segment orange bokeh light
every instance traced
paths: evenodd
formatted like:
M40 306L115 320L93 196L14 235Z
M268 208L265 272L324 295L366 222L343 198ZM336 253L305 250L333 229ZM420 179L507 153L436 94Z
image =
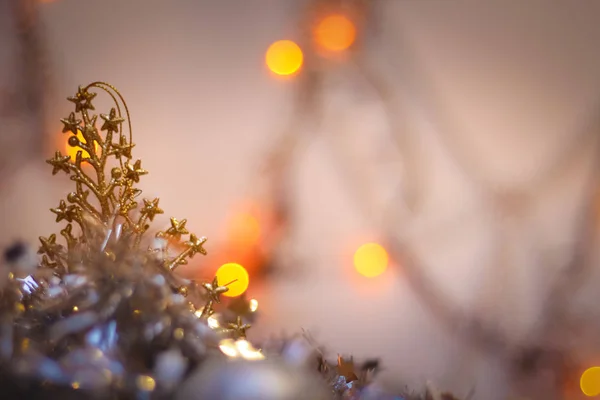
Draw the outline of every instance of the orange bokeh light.
M356 28L353 22L346 16L339 14L335 14L326 17L319 22L314 32L315 41L320 46L329 51L336 52L340 52L348 49L354 42L356 38Z
M250 213L239 213L232 218L229 223L228 236L229 240L237 245L246 246L253 246L259 243L261 234L261 227L257 217Z
M388 266L389 258L387 251L380 245L376 243L366 243L357 249L354 255L354 265L358 273L366 277L370 278L378 276L384 273Z
M281 76L288 76L297 72L302 66L304 59L303 53L300 47L295 42L288 40L280 40L270 45L265 56L265 62L270 71Z

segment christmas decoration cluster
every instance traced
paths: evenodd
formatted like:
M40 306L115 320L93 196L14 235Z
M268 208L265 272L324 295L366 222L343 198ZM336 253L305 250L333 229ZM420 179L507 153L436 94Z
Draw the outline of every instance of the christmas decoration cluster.
M221 296L232 282L197 282L179 277L174 271L197 254L206 254L204 237L188 232L185 219L171 218L168 229L150 235L151 225L156 215L163 214L158 198L139 200L142 193L136 186L147 171L132 156L133 142L128 108L119 91L107 83L97 82L78 89L74 96L68 98L76 110L62 120L69 144L77 149L75 159L58 151L47 162L52 168L52 174L66 173L74 183L74 189L51 210L63 226L59 233L41 237L37 254L19 242L5 251L0 277L0 389L7 398L77 399L81 398L124 399L134 398L223 399L419 399L425 396L390 396L377 392L371 383L379 365L374 360L357 367L350 358L339 357L330 363L306 335L266 343L258 350L245 337L257 304L242 298L235 299L228 308L221 304ZM97 90L107 93L115 103L107 114L93 114Z

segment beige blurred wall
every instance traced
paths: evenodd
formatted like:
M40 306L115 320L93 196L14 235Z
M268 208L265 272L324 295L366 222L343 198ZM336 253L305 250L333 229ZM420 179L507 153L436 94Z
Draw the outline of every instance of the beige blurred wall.
M546 166L553 155L584 136L600 95L599 2L510 2L430 1L386 1L381 26L382 40L371 48L373 63L388 79L403 113L430 185L422 215L398 222L398 231L406 231L430 273L446 292L467 308L483 308L516 339L529 333L550 275L561 269L561 261L572 247L572 220L591 154L582 150L570 167L555 175L549 184L535 192L536 204L520 221L499 224L482 201L478 187L453 163L440 137L455 135L468 146L469 159L478 174L499 187L525 183ZM190 230L217 238L232 205L252 192L259 158L289 110L290 83L273 80L263 68L263 54L270 41L295 35L294 4L290 1L61 0L41 6L58 78L57 118L71 112L64 98L82 84L99 79L117 85L129 103L137 146L135 152L151 174L142 182L149 195L159 195L167 214L188 218ZM416 383L432 378L463 394L476 381L478 398L503 399L502 365L470 354L448 337L420 304L396 270L388 271L385 279L371 282L354 279L345 252L350 243L372 232L375 239L379 214L362 215L352 202L337 173L326 139L312 141L296 171L298 206L302 220L295 233L303 265L310 270L306 281L283 282L261 294L261 304L268 303L259 332L309 328L335 352L354 352L357 356L382 355L389 381ZM32 241L40 234L54 230L53 216L46 211L68 187L48 178L48 167L31 162L25 164L1 198L5 229L0 235L0 244L19 236ZM368 99L348 101L351 85L330 97L337 110L325 118L324 136L341 131L354 141L368 144L359 150L374 152L385 143L386 124L378 104ZM372 176L396 176L396 163L370 169ZM543 266L535 255L549 248L555 253ZM379 197L388 195L389 180L382 179L376 190ZM495 244L502 240L507 256L499 264ZM507 234L499 239L499 225Z

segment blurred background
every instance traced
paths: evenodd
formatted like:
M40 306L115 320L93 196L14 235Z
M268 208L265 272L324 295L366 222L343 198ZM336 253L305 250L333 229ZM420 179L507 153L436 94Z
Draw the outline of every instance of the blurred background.
M180 272L192 278L209 278L222 265L234 263L248 271L250 284L234 292L258 300L260 315L249 335L254 341L307 329L332 353L382 359L381 383L391 388L407 385L419 389L428 379L460 396L494 400L523 394L535 398L580 398L580 374L600 362L598 290L600 280L596 250L600 98L600 3L595 1L515 2L352 0L44 0L0 0L0 206L2 210L1 247L19 239L38 245L37 237L56 230L53 215L48 212L70 188L69 181L51 177L46 160L57 150L74 155L59 121L73 110L67 99L81 86L99 80L115 85L126 99L132 118L136 157L150 173L141 182L146 197L159 196L165 213L155 226L169 225L168 217L187 218L187 229L209 237L207 257L198 257ZM235 275L240 268L220 273Z

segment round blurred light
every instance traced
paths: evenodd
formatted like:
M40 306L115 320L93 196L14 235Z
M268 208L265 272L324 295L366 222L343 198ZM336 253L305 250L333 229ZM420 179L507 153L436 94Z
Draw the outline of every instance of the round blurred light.
M249 276L244 267L236 263L228 263L223 265L217 270L216 275L219 285L226 285L229 289L227 292L223 293L224 296L233 297L239 296L245 292L249 285Z
M380 245L376 243L367 243L358 248L354 255L354 264L358 273L368 278L375 277L382 274L387 269L389 258L385 249Z
M275 74L285 76L291 75L297 72L301 67L303 63L303 53L299 46L295 42L288 40L280 40L270 45L265 56L265 61L268 68Z
M314 33L317 44L330 51L339 52L346 50L353 44L356 38L356 29L354 24L350 19L343 15L334 14L327 17L320 21L316 28Z
M580 381L580 386L582 391L586 396L591 397L600 395L600 367L596 366L587 369L582 375Z

